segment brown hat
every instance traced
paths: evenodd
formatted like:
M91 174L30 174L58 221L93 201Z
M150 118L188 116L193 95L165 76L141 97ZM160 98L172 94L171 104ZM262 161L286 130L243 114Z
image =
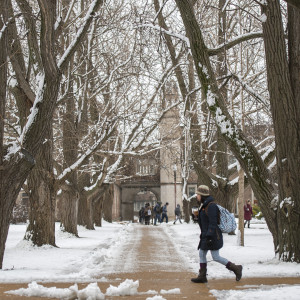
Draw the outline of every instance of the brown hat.
M205 185L200 185L197 189L196 194L198 194L203 196L207 196L211 195L209 193L209 187Z

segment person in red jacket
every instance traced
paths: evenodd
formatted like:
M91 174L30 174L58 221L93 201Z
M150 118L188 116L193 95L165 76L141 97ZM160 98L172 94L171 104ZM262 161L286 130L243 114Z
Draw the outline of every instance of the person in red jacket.
M244 218L245 222L244 223L244 228L248 222L248 228L250 228L250 221L252 218L252 208L250 200L248 200L246 204L244 206Z

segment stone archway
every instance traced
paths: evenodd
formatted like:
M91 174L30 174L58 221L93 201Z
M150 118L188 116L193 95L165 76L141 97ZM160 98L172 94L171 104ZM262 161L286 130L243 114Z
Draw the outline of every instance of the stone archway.
M137 216L139 211L142 207L145 207L145 204L149 202L150 206L154 206L158 200L156 196L153 192L149 190L144 190L146 191L141 191L136 194L134 200L134 213L135 217L137 213Z
M135 183L135 184L125 184L121 186L121 210L122 220L130 220L134 221L138 219L138 212L142 205L148 202L151 203L155 203L160 200L160 185L158 184L145 185Z

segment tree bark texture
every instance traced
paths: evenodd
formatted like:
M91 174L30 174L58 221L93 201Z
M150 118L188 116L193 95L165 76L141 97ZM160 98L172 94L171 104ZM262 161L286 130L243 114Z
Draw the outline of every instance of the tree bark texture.
M97 214L94 214L95 224L101 224L96 226L101 226L102 216L104 220L108 222L112 222L112 208L114 195L113 192L113 185L108 185L107 183L104 187L103 201L103 205L98 205L95 202L95 207L96 205L99 207Z
M72 84L73 80L70 80L69 85L67 88L67 94L70 95L66 100L65 105L65 111L63 123L63 146L64 164L64 168L68 168L75 163L78 157L78 135L76 123L76 118L75 99L73 96L73 88ZM78 202L79 197L78 188L78 180L77 171L75 170L67 177L64 184L67 188L63 190L62 198L64 202L63 204L64 210L62 221L62 225L65 231L66 231L77 236L78 235L77 226ZM73 198L74 203L71 202ZM70 218L71 215L74 218Z
M275 135L277 167L279 180L279 193L277 205L278 233L278 247L275 251L279 253L279 258L285 261L293 261L300 262L300 241L298 236L300 220L300 197L299 193L300 185L300 178L299 174L300 168L300 141L299 124L300 120L299 107L300 107L299 100L300 95L299 90L300 79L299 78L299 56L300 52L299 45L299 10L289 7L288 22L289 54L290 66L287 58L286 47L279 1L267 1L267 5L262 7L262 11L267 17L266 22L263 22L263 28L268 80L268 88L270 96L271 110L273 119Z
M29 214L29 223L26 230L25 237L26 240L30 240L36 246L48 245L56 246L55 241L55 206L56 192L53 173L53 161L52 130L52 126L49 126L49 131L45 138L45 142L41 146L40 150L36 157L36 164L30 173L28 178L29 200L30 207Z
M239 239L240 239L239 244L240 246L244 246L244 203L245 205L244 196L244 173L243 169L240 169L239 172L239 190L238 207L239 223L238 221Z
M1 206L0 216L0 269L2 269L2 265L5 246L6 238L4 239L8 234L10 214L9 216L5 215L10 211L9 203L5 197L5 187L7 183L5 180L4 175L3 157L4 155L4 131L5 109L6 100L7 78L7 63L8 41L8 35L7 30L4 30L1 35L0 44L0 87L1 85L0 94L0 208ZM7 0L5 0L0 2L0 28L4 28L6 22L7 26L8 24Z
M77 224L78 208L79 195L76 188L73 185L66 183L62 186L63 194L62 208L61 219L62 223L61 221L62 230L72 234L76 236L78 236ZM73 174L69 177L70 182L74 182L75 178L70 178Z
M90 184L90 175L88 174L81 174L79 178L79 184L78 182L79 188L79 199L78 220L78 224L84 226L88 229L94 229L92 214L92 204L90 200L89 194L84 190L84 187L88 187Z

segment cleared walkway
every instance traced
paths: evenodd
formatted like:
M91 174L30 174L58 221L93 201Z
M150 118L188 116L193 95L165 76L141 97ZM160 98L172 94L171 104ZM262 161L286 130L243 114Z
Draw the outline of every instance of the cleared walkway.
M120 253L118 259L111 259L104 267L103 274L108 280L108 282L99 282L98 285L103 293L111 285L117 286L126 279L139 280L139 284L138 292L140 293L152 290L158 291L179 288L181 292L180 294L163 294L163 298L170 300L177 299L215 299L209 291L213 289L220 290L238 289L249 288L249 285L257 285L300 284L300 278L248 278L239 282L232 279L209 280L208 284L196 284L191 282L190 278L196 275L187 271L184 263L174 247L168 236L161 227L145 226L135 226L135 228L132 235L126 241ZM0 299L17 299L52 299L50 298L28 297L23 297L4 294L4 291L17 289L22 287L26 288L28 284L6 284L0 286ZM106 297L106 299L144 299L153 297L155 295L143 295L139 294L134 296L110 297ZM68 283L42 283L44 286L62 288L70 287L74 282ZM78 284L80 290L88 284ZM114 272L109 271L113 268Z

